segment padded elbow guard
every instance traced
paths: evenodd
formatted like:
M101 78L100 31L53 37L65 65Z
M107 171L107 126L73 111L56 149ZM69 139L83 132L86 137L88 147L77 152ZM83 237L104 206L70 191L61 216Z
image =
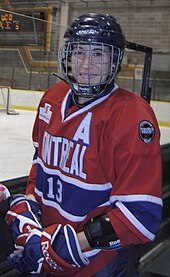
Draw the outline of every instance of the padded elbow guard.
M120 240L114 230L110 222L110 221L109 217L105 214L93 218L85 224L83 229L89 244L92 248L104 249L108 250L117 249L121 248L121 244Z

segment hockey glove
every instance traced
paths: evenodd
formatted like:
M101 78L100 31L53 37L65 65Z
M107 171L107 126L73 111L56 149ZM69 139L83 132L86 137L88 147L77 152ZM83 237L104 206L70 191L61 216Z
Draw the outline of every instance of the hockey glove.
M15 196L11 198L10 203L10 208L6 215L5 219L8 225L11 232L12 237L14 241L18 238L17 237L23 233L28 233L32 230L30 229L38 228L42 228L41 223L40 225L41 219L41 209L38 203L38 202L32 200L28 198L25 195L21 194Z
M89 262L85 255L81 252L80 246L77 237L76 233L72 226L67 224L63 227L61 226L55 230L55 231L52 235L51 240L51 244L52 248L57 255L68 263L78 267L83 267L87 266Z
M32 229L29 233L25 234L27 233L21 235L17 238L15 246L17 250L14 251L8 258L9 264L16 269L21 272L28 272L39 273L41 270L43 259L40 242L40 240L42 232L36 229Z
M73 269L77 267L84 267L88 265L89 261L81 251L77 238L76 234L73 228L69 225L65 225L64 227L59 224L54 224L41 231L34 229L28 234L21 235L17 238L16 243L16 247L17 251L10 255L9 260L10 264L14 267L20 271L24 272L41 273L39 272L47 273L58 272L62 272Z

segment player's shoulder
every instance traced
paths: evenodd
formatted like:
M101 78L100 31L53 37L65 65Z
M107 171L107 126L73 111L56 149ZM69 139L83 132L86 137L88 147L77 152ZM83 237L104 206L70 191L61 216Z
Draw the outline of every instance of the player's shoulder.
M55 84L48 89L45 93L43 97L43 99L50 99L55 101L60 99L61 98L63 99L66 94L69 90L70 88L65 82L61 81L61 82Z
M146 104L146 102L148 106L148 104L145 99L144 100L141 96L134 92L132 92L128 90L121 88L119 88L116 90L115 97L122 101L120 102L122 103L126 102L130 104L135 102L141 104Z
M115 127L112 133L115 139L115 133L116 135L116 140L118 137L119 144L122 140L122 145L128 144L130 149L134 152L137 151L136 145L139 145L138 153L144 151L143 146L150 145L154 145L149 143L153 141L157 144L155 152L159 147L159 139L160 133L157 120L154 112L152 108L148 102L139 95L128 91L124 89L117 89L113 98L112 99L112 103L116 102L115 103L114 113L112 112L115 124ZM149 150L153 152L153 149ZM114 103L112 106L114 107Z
M113 118L117 121L121 122L128 125L131 124L131 126L137 124L143 120L147 120L153 123L158 124L155 122L157 122L154 111L153 110L149 103L139 95L137 94L121 88L118 88L113 95L110 105L112 112Z
M114 97L112 98L113 104L114 102L117 106L117 110L118 108L121 110L127 110L132 113L136 113L138 109L140 112L144 112L145 113L148 111L152 111L152 109L150 105L146 100L136 93L120 88L118 88L115 93Z

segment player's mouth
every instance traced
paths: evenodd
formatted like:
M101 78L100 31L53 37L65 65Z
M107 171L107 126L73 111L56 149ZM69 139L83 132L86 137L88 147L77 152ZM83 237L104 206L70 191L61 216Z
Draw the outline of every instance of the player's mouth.
M85 73L80 73L80 77L82 77L84 79L92 79L98 77L98 75L97 74L93 74L89 73L91 74Z

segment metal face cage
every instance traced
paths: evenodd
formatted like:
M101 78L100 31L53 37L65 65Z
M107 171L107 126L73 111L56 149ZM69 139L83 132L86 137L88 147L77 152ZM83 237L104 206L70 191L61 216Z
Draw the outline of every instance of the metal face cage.
M122 61L123 54L121 49L112 45L103 43L95 42L68 42L61 47L59 51L59 59L60 67L63 77L73 90L75 94L84 97L92 98L106 90L108 85L113 81L117 73Z

